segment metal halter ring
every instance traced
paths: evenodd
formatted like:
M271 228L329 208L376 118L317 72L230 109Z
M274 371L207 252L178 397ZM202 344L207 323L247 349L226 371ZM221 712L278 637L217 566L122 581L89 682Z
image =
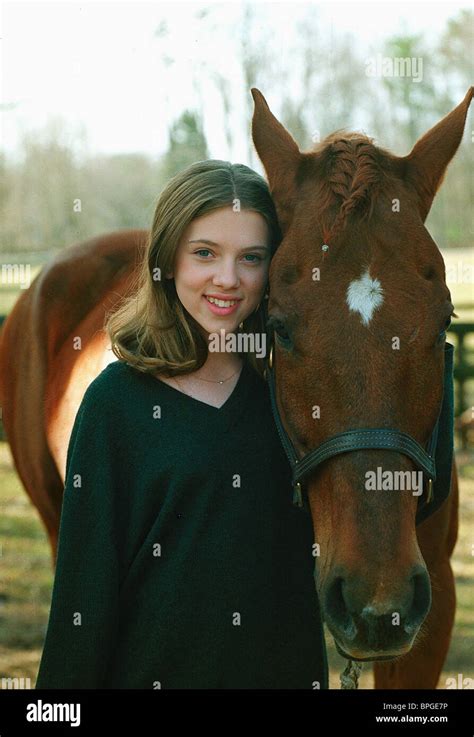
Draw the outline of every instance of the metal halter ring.
M434 497L433 488L433 478L429 478L428 480L427 491L426 504L427 504L431 503Z

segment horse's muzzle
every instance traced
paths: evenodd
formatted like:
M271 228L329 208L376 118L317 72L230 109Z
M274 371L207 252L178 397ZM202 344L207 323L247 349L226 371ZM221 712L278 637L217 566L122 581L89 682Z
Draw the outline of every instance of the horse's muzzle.
M431 607L431 588L429 576L425 566L417 564L413 567L408 577L390 594L387 590L382 599L380 594L376 601L368 597L366 583L361 576L351 575L343 576L339 570L322 590L322 599L325 621L335 640L340 653L354 660L371 660L390 659L402 656L410 650L421 626Z

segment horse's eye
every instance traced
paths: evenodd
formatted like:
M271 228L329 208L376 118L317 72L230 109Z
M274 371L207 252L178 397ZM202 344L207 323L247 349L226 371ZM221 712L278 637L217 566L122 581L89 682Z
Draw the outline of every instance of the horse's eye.
M279 319L275 317L271 316L268 321L267 324L268 329L273 330L282 345L286 348L291 343L291 339L287 331L283 322Z
M280 323L275 326L275 334L276 332L278 338L284 343L289 343L290 341L290 337L284 326Z
M450 328L452 320L450 315L446 320L443 332L444 334Z
M449 316L446 321L445 324L444 328L439 335L439 340L443 340L446 336L446 333L449 329L451 325L451 316Z

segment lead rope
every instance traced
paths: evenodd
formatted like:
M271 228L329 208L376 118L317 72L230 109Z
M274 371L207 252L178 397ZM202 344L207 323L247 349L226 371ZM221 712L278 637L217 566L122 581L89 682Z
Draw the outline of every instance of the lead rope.
M348 660L346 667L340 676L341 685L341 689L357 689L359 676L362 669L362 664L351 660Z

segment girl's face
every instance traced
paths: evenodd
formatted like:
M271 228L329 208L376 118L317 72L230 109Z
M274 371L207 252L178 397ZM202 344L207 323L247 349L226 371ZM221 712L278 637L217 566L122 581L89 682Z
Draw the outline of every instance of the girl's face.
M223 328L226 333L235 332L240 322L250 315L258 306L263 296L268 277L270 258L269 230L263 215L246 209L236 213L230 206L221 208L193 220L185 231L176 253L173 273L177 294L182 304L207 334L218 332Z

